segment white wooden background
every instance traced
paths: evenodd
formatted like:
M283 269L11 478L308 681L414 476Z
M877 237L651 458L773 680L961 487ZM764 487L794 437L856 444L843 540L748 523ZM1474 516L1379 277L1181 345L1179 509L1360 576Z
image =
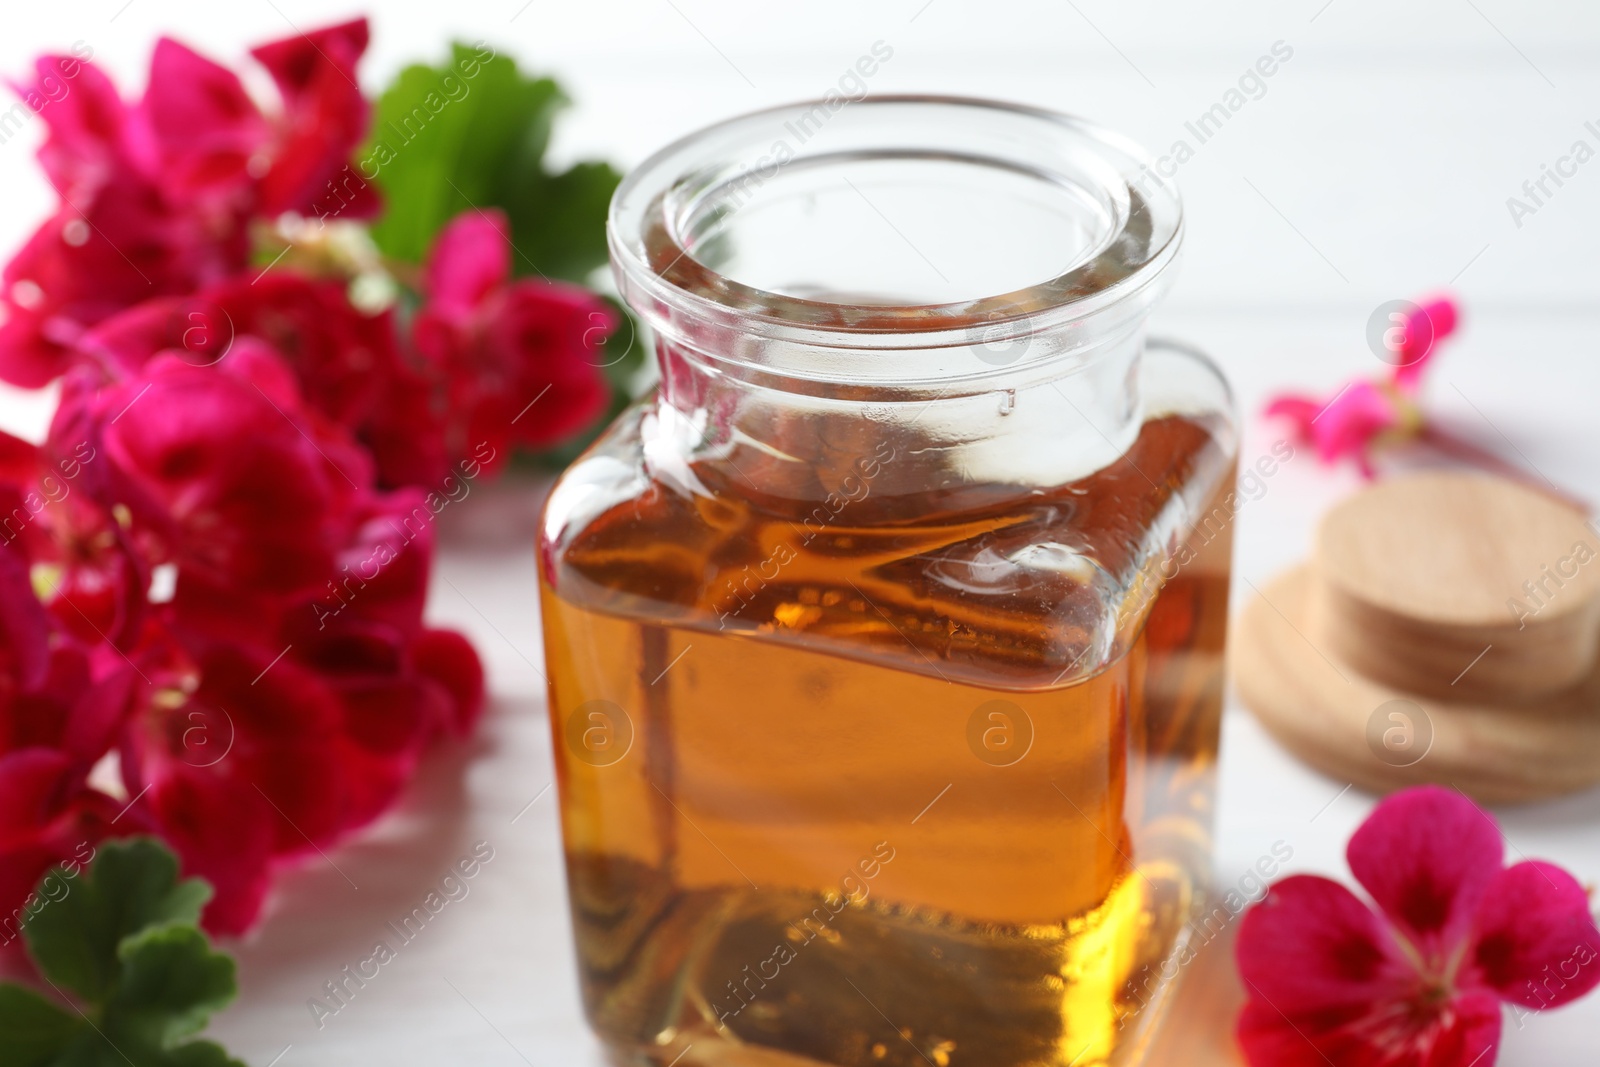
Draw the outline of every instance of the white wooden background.
M1517 227L1505 202L1581 138L1600 148L1583 123L1600 118L1600 5L1548 0L1214 0L1210 3L1010 0L824 0L779 6L720 0L456 0L370 5L377 35L364 78L375 89L405 61L437 55L449 36L484 40L560 77L577 103L555 140L562 158L603 155L625 165L705 122L767 104L822 94L876 40L894 48L871 91L933 91L1009 98L1093 116L1162 152L1278 40L1294 53L1251 101L1180 170L1191 230L1183 277L1160 316L1163 329L1203 344L1229 369L1250 419L1245 458L1267 450L1277 433L1254 417L1269 390L1291 384L1322 388L1380 369L1362 339L1367 316L1381 302L1452 284L1466 305L1466 324L1431 376L1430 404L1452 426L1591 500L1600 500L1597 331L1600 327L1600 160L1590 162ZM431 614L472 634L488 663L494 702L477 741L433 761L406 805L368 837L286 878L270 918L239 952L243 997L212 1029L256 1067L358 1063L596 1066L601 1060L579 1017L564 902L541 679L532 543L537 486L482 487L447 519ZM0 73L22 75L32 53L82 40L131 87L139 85L151 40L168 31L221 58L240 59L247 45L361 9L302 0L96 0L9 5L0 37ZM1225 722L1217 881L1231 886L1278 840L1294 848L1290 871L1343 874L1342 845L1374 800L1296 765L1235 706ZM1315 515L1353 482L1301 453L1241 515L1237 575L1258 584L1303 554ZM496 850L466 899L452 905L340 1014L319 1029L305 1003L346 963L354 963L479 839ZM1600 792L1498 814L1516 851L1561 862L1587 882L1600 881ZM1576 1006L1508 1024L1500 1062L1525 1067L1577 1067L1600 1047L1600 995ZM49 192L31 165L38 129L0 145L0 247L13 247L49 206ZM48 409L39 398L0 392L0 427L37 436ZM1208 1032L1186 1033L1184 1062L1228 1023L1212 1016ZM1223 987L1192 982L1190 998ZM1204 964L1226 983L1225 960Z

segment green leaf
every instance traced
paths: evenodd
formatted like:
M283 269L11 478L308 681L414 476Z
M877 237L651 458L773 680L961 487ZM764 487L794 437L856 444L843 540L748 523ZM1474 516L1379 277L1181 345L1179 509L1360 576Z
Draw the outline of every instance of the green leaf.
M554 111L566 102L553 81L524 79L508 57L483 58L484 52L456 43L449 61L438 67L415 65L405 68L377 102L370 145L359 155L367 174L376 169L376 181L388 201L382 218L372 227L372 236L383 253L408 262L421 262L435 234L450 218L472 205L491 205L506 170L542 157Z
M51 1067L129 1067L130 1063L138 1067L246 1067L239 1060L232 1058L217 1044L207 1041L194 1041L172 1048L165 1048L122 1036L113 1039L101 1032L85 1029L83 1033L59 1058L45 1062Z
M62 1009L29 990L16 985L0 985L0 1062L10 1067L45 1067L54 1064L86 1027L81 1018Z
M230 1056L221 1046L209 1041L192 1041L167 1052L165 1062L170 1067L246 1067L242 1062Z
M215 1044L202 1041L177 1043L202 1029L211 1015L231 1002L236 993L235 966L230 957L214 952L195 924L212 890L201 880L179 881L177 860L164 846L149 838L104 844L86 872L72 878L59 868L46 876L37 893L46 899L24 930L36 966L55 984L75 991L87 1004L89 1014L70 1012L19 986L0 985L0 1066L24 1067L245 1067ZM53 878L68 886L65 895L47 891Z
M622 176L607 163L579 163L561 174L547 175L540 170L517 175L500 190L495 202L507 211L517 252L513 266L518 274L542 274L549 277L581 281L608 260L605 223L611 197Z
M63 879L68 887L66 894L42 907L23 930L28 949L41 972L51 981L94 1003L105 1002L121 976L118 946L123 939L152 925L175 923L195 924L212 890L203 880L178 881L177 859L160 844L147 838L103 843L88 870L73 878L58 868L49 875Z
M134 1050L112 1045L100 1031L86 1027L60 1057L50 1062L50 1067L126 1067L131 1062L141 1067L158 1067L149 1056L139 1054L140 1050Z
M123 940L118 952L122 967L120 986L105 1006L104 1019L108 1034L136 1035L141 1041L164 1048L204 1028L211 1014L224 1008L236 996L235 965L231 958L212 951L206 937L191 925L154 926Z
M449 62L436 67L417 65L405 68L378 100L370 143L357 157L364 174L371 175L387 199L384 215L372 226L372 237L383 254L405 262L421 263L439 230L454 216L472 207L500 207L511 222L515 272L580 281L606 260L604 224L609 200L620 176L605 163L582 163L554 175L543 164L555 116L569 103L554 80L524 76L510 58L493 54L492 49L455 44Z

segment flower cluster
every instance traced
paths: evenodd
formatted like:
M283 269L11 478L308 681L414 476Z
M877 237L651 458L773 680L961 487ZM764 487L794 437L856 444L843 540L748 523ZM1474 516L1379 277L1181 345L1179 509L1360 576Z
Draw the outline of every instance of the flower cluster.
M1449 297L1437 297L1410 311L1382 338L1391 372L1380 380L1357 379L1347 383L1328 399L1288 393L1272 400L1265 411L1269 417L1282 417L1292 421L1299 439L1314 446L1320 459L1329 464L1350 456L1365 476L1373 476L1371 454L1376 447L1423 434L1424 421L1418 399L1424 369L1442 341L1457 329L1458 307Z
M1404 790L1382 801L1349 841L1347 857L1352 872L1378 908L1374 910L1337 881L1303 874L1278 882L1244 920L1235 951L1249 1000L1238 1023L1239 1042L1251 1067L1325 1064L1331 1067L1479 1067L1494 1063L1501 1035L1503 1001L1522 1017L1570 1002L1600 985L1600 938L1584 888L1564 869L1538 860L1504 866L1502 834L1492 818L1459 793L1433 786Z
M156 45L145 96L130 104L85 56L44 57L23 98L48 127L39 157L61 203L3 271L0 379L31 388L59 380L60 404L42 444L0 434L0 943L15 940L14 911L47 867L106 837L154 831L217 890L204 919L213 932L239 933L257 918L276 866L328 846L386 810L434 739L470 731L485 698L479 657L461 635L423 623L438 492L451 475L472 478L501 467L514 446L555 444L592 423L610 399L595 351L617 324L609 305L574 285L510 278L510 236L497 212L469 210L440 233L428 263L391 273L422 279L380 310L352 302L350 277L298 268L272 233L326 231L381 212L379 192L351 167L371 114L354 74L368 36L362 20L260 46L251 53L276 83L277 105L260 108L233 72L168 39ZM102 789L108 766L126 795Z

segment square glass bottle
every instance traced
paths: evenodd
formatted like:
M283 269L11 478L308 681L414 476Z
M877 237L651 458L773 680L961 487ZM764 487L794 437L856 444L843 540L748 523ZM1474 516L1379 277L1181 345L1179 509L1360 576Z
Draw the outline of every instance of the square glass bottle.
M925 96L795 105L728 121L673 144L640 166L616 192L608 232L621 293L654 334L662 381L561 477L545 510L540 545L543 619L569 886L586 1011L616 1062L694 1067L1130 1065L1141 1055L1207 883L1229 573L1236 430L1228 389L1213 364L1188 348L1146 341L1146 318L1170 276L1183 231L1177 193L1127 141L1076 118L989 102Z

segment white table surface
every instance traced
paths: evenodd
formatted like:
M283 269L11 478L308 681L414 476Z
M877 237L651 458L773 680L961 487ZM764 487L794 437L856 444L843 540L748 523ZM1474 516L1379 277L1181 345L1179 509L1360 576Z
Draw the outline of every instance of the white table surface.
M1583 122L1600 117L1600 7L1572 2L1333 0L1123 4L953 0L815 3L767 8L731 0L612 0L592 5L458 0L447 4L374 3L376 40L365 78L375 87L405 61L438 54L446 37L482 38L561 79L578 102L555 140L561 157L603 154L625 165L699 124L745 109L822 93L877 39L896 49L871 90L958 92L1010 98L1090 115L1162 151L1277 40L1288 42L1295 56L1179 173L1191 218L1187 261L1159 326L1208 348L1230 372L1247 415L1246 460L1268 449L1278 433L1255 417L1266 393L1289 384L1322 388L1380 369L1362 340L1367 316L1378 303L1455 283L1467 322L1430 377L1430 405L1456 429L1591 500L1600 500L1597 429L1600 160L1590 162L1519 229L1504 202L1580 137L1600 147ZM365 837L285 877L266 924L241 945L241 1001L217 1020L212 1033L256 1067L360 1063L597 1066L600 1054L580 1020L565 905L541 673L532 540L539 485L484 485L445 515L430 615L473 636L488 666L493 701L476 740L432 759L402 807ZM1280 839L1294 848L1288 871L1343 874L1342 845L1374 800L1295 763L1231 701L1224 728L1216 879L1231 885ZM0 72L21 74L31 53L85 39L126 84L137 85L153 35L170 30L219 57L238 59L247 43L332 19L327 4L273 0L226 5L166 0L100 0L8 10ZM1236 596L1301 557L1319 510L1355 483L1301 453L1239 517ZM318 1026L306 1004L346 964L355 964L476 840L496 850L464 900L452 904L338 1015ZM1600 791L1498 813L1512 847L1600 882ZM1591 1064L1600 1041L1600 996L1507 1026L1500 1063L1532 1067ZM0 145L0 247L14 246L50 204L29 156L38 129ZM0 427L37 437L48 409L42 398L0 389Z

